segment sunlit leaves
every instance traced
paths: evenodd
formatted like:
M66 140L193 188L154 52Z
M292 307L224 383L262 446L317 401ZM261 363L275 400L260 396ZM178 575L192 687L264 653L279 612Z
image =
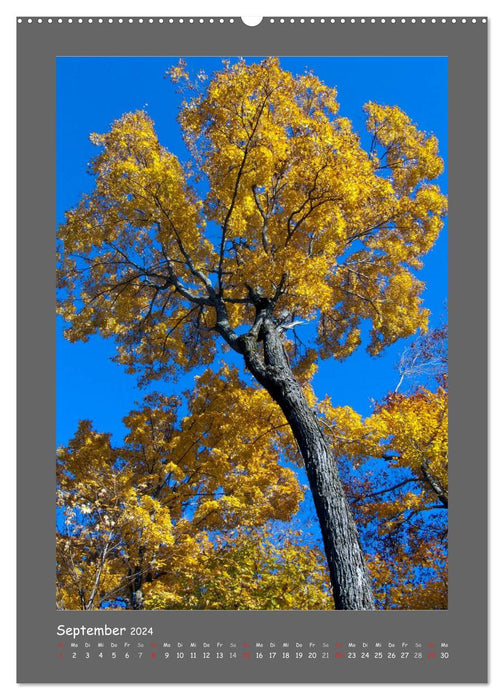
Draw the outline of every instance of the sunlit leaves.
M185 164L160 142L152 119L143 111L123 115L104 133L90 136L99 151L89 167L95 187L69 212L59 232L58 255L59 308L69 341L86 340L95 332L114 340L117 360L146 383L201 366L195 388L181 402L154 393L124 419L128 433L122 446L113 448L110 438L83 422L73 440L59 452L59 503L65 524L58 542L60 606L94 608L123 599L131 607L326 607L327 584L317 548L304 547L291 533L280 547L268 529L270 522L290 521L304 495L294 472L283 463L300 464L285 417L266 391L243 382L237 369L213 363L219 350L231 348L246 357L245 339L254 345L256 366L260 367L265 315L311 408L318 410L310 382L319 359L350 356L364 340L373 356L397 340L428 329L428 312L422 305L423 284L415 275L439 235L447 203L435 182L443 167L435 137L421 131L399 107L366 104L368 134L357 135L350 120L340 113L336 90L308 72L297 77L282 69L279 60L271 57L259 63L227 62L209 78L200 72L195 78L183 60L167 73L183 93L178 122L193 162ZM383 577L399 571L402 552L412 553L411 523L421 523L427 508L447 505L446 452L446 394L444 384L437 390L390 396L365 420L348 408L333 408L327 400L320 407L337 456L361 471L371 459L386 462L387 476L368 473L347 483L365 537L382 537L386 548L369 548L382 603L393 606L408 590L386 587ZM378 499L395 471L405 483L388 498ZM313 328L305 333L301 357L291 332L299 322ZM401 586L416 575L412 556L400 575ZM416 547L418 566L425 551ZM230 596L223 599L223 580Z
M277 58L269 58L256 64L226 62L209 80L202 76L191 79L185 61L171 69L170 75L184 93L178 121L194 162L189 170L159 142L153 122L145 112L127 113L113 123L108 133L90 137L101 150L90 166L96 187L68 215L60 231L60 310L66 321L69 340L84 340L95 332L116 338L118 360L147 380L212 362L223 317L233 330L254 323L254 294L274 301L274 314L318 323L318 350L322 356L346 357L360 345L362 320L372 329L367 349L374 355L393 342L426 327L428 314L421 304L423 286L413 274L438 237L447 201L432 181L443 171L435 137L423 133L399 107L366 104L372 143L368 152L348 119L340 115L335 91L309 72L297 77L282 69Z
M138 591L142 593L142 606L226 607L226 599L216 596L223 579L215 566L217 556L233 562L238 546L244 560L247 540L257 538L269 522L287 521L296 513L304 493L293 470L279 464L279 452L290 439L285 420L266 393L248 387L240 381L236 370L223 366L218 374L208 369L186 397L190 413L181 419L178 411L179 401L153 393L124 419L128 433L121 447L112 447L110 436L94 431L90 422L82 421L76 434L67 447L58 449L58 504L61 520L58 537L58 600L62 607L94 609L120 598L127 600L130 607L139 606ZM206 589L213 585L215 598L191 597L180 583L188 576L194 583L207 576ZM292 546L291 558L299 549L300 561L313 562L320 571L305 574L324 578L325 574L318 555L298 543ZM270 556L288 557L288 543L265 544L260 547L271 547ZM257 592L255 606L270 605ZM306 597L293 601L300 607L308 603ZM321 600L325 586L311 601Z
M392 393L381 403L377 405L369 418L364 419L349 407L332 407L328 399L321 404L325 428L338 456L354 514L368 558L368 565L380 607L414 609L447 607L447 518L448 496L448 397L445 385L439 384L434 392L420 386L411 394ZM418 357L420 347L427 347L418 343L414 347Z

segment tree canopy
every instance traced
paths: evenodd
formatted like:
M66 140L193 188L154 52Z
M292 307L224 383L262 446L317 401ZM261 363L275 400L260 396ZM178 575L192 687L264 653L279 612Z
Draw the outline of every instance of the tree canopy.
M109 133L90 137L102 150L90 166L96 182L95 191L70 212L61 230L60 286L67 291L60 309L68 322L67 337L74 341L98 332L115 338L119 346L118 360L152 378L208 363L214 358L217 332L232 345L237 343L237 329L254 324L257 299L274 300L276 319L314 321L317 325L317 348L322 356L346 357L359 345L362 320L371 321L370 353L426 327L428 311L421 308L422 285L413 275L441 229L446 202L437 185L429 184L443 169L436 138L421 132L399 108L366 104L373 143L370 153L364 150L348 119L339 116L335 89L323 85L314 75L292 76L273 57L259 64L231 63L213 77L205 91L184 100L178 120L194 161L186 168L158 142L153 122L144 111L125 115L114 123ZM202 200L197 182L203 180L207 194ZM174 78L184 80L184 71L173 70Z
M188 415L180 416L180 398L152 394L123 420L129 431L121 447L113 447L111 436L95 431L89 421L82 421L74 438L58 452L58 504L64 521L58 536L58 606L67 609L98 609L104 606L138 608L308 608L329 607L328 581L322 553L288 525L305 494L292 468L278 466L279 455L288 447L287 424L264 390L255 391L239 380L236 371L224 366L218 374L206 369L194 390L187 393ZM285 521L284 528L271 528L274 521Z
M403 392L393 391L376 404L369 418L360 417L351 407L332 407L328 399L319 405L332 440L355 518L364 544L379 606L388 609L434 609L447 607L448 547L448 402L447 379L447 330L446 325L417 338L403 354L399 363Z

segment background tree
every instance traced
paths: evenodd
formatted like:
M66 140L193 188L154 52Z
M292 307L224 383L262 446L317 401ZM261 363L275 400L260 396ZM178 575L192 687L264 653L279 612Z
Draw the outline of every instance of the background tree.
M223 365L217 374L208 369L185 396L187 405L183 419L180 399L153 395L123 420L129 430L121 448L112 448L109 435L96 433L88 421L82 421L73 440L58 453L58 503L62 510L58 535L58 606L69 609L95 609L114 607L138 609L323 609L331 607L329 576L317 539L295 520L304 493L296 477L295 451L289 449L288 425L265 390L255 390L240 381L235 370ZM359 527L379 609L438 609L447 607L447 508L448 504L447 457L446 327L419 337L402 354L398 369L408 372L403 386L409 393L390 393L365 420L349 407L332 407L330 400L313 403L332 439L351 508ZM292 461L293 470L285 464L286 454Z
M243 357L246 368L282 410L302 455L321 527L336 609L373 609L374 603L359 539L329 443L299 379L299 371L286 336L298 322L311 323L318 329L300 370L319 356L344 358L358 348L363 321L371 328L368 349L374 355L396 340L426 328L428 313L421 306L422 285L414 276L424 254L433 246L441 227L446 201L436 185L427 184L443 170L436 139L418 130L399 108L367 104L368 126L373 138L370 152L364 150L348 119L339 117L335 90L322 84L313 74L295 76L282 70L277 59L267 59L259 64L226 64L201 90L189 83L183 62L171 72L174 79L188 82L189 92L180 109L179 122L194 163L186 168L159 143L151 119L143 112L123 115L105 135L92 137L103 150L92 163L96 189L69 213L61 230L60 264L61 312L68 323L67 336L70 340L86 339L92 332L116 338L117 358L146 382L211 362L223 343Z
M60 609L99 609L105 607L125 607L129 609L296 609L316 609L331 607L330 585L322 552L288 523L305 495L292 469L278 466L278 456L288 437L285 420L264 390L255 391L238 380L236 371L223 366L218 375L207 369L192 392L186 394L189 414L182 418L179 399L153 395L123 420L129 430L121 447L112 447L110 435L96 432L89 421L82 421L72 441L58 452L58 500L60 525L57 540L57 602Z
M370 417L364 419L349 407L332 408L328 399L319 405L330 432L351 506L359 528L368 560L378 605L385 608L432 609L447 608L448 458L447 329L445 325L420 336L403 352L399 364L401 392L390 392L382 402L376 404Z

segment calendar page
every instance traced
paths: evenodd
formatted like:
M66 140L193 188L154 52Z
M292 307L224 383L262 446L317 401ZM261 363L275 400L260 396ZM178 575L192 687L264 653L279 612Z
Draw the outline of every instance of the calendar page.
M256 21L227 17L19 17L18 24L18 249L19 307L18 682L485 683L487 678L486 313L487 22L480 17L265 17Z

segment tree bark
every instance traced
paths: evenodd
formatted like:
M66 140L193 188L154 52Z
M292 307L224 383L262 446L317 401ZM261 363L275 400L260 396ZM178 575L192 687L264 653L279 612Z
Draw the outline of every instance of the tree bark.
M243 351L247 367L282 410L291 428L303 458L321 529L333 591L335 608L342 610L375 610L374 599L358 534L331 449L322 431L318 418L308 402L299 383L292 372L279 332L272 319L266 316L262 321L259 332L251 336L244 342ZM264 362L260 356L257 341L263 343Z

